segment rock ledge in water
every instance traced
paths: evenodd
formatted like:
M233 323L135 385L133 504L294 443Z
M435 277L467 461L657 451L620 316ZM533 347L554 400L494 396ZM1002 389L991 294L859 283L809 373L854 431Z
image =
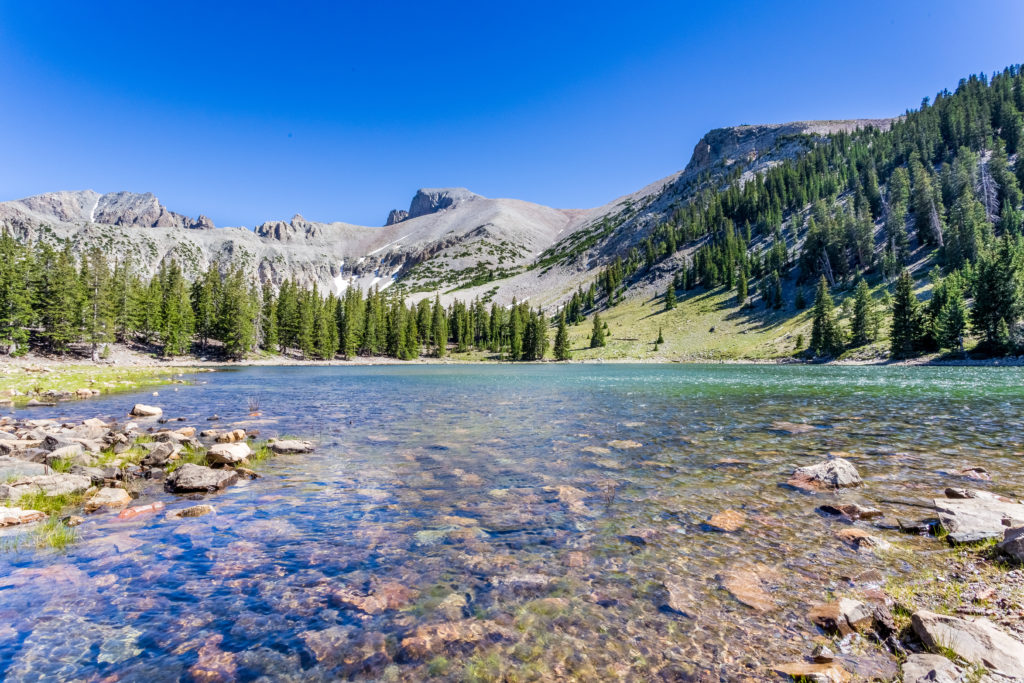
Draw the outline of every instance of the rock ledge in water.
M786 484L808 491L834 490L840 488L854 487L863 484L862 479L853 464L842 458L835 459L821 462L814 465L796 468Z
M985 667L991 673L997 673L1015 680L1024 680L1024 644L997 628L991 621L984 619L969 620L953 616L939 614L922 610L913 614L912 623L915 633L928 647L948 649L967 662Z

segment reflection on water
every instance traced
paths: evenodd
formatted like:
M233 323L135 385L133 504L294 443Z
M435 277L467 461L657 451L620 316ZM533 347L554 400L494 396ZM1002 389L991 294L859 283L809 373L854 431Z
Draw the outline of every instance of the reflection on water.
M215 412L229 425L317 440L313 455L279 457L260 466L263 477L206 497L218 513L198 518L91 516L81 528L82 540L65 554L25 549L0 556L0 671L7 680L169 680L480 678L549 679L553 677L724 680L764 676L766 664L807 654L816 633L805 617L807 607L869 568L896 576L918 572L938 542L874 530L899 546L892 554L858 553L833 536L844 524L816 513L816 506L837 500L872 504L891 517L923 515L915 505L962 481L955 471L982 462L994 478L986 487L1010 495L1021 470L1023 375L1016 369L577 365L247 369L197 377L203 383L146 399L202 428ZM780 485L793 468L840 451L857 465L868 484L864 489L811 497ZM765 612L742 605L721 587L721 574L757 566L772 598ZM122 416L138 397L124 396L36 411L39 417ZM746 524L734 534L711 530L706 519L730 507L745 512ZM775 420L811 423L816 430L795 436L770 429ZM194 504L152 488L138 501L164 500L169 510ZM247 397L260 395L263 415L247 417Z

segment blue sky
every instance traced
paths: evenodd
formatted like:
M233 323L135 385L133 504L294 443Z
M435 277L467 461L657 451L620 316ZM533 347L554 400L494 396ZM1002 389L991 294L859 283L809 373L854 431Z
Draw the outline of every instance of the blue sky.
M483 195L513 197L569 209L598 205L684 167L697 140L709 128L745 123L896 115L966 75L1024 61L1024 3L1014 0L974 3L936 1L839 3L755 2L366 3L100 2L37 3L0 0L0 201L60 189L153 191L169 208L190 215L206 212L218 225L248 225L301 213L307 218L381 225L390 208L405 208L417 187L466 186Z

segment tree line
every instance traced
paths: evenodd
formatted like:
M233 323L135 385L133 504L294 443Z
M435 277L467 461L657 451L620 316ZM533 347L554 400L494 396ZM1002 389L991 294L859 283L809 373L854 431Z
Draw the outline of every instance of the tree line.
M9 354L21 355L34 346L59 354L67 354L75 344L87 344L94 359L99 361L113 342L152 344L165 357L213 353L239 360L255 352L289 354L312 360L368 355L410 360L426 355L437 357L474 350L489 352L504 360L541 360L549 354L549 323L543 311L515 301L507 308L477 300L442 306L439 297L409 305L396 294L376 289L367 293L350 287L341 296L286 280L276 290L268 283L259 285L238 266L223 271L214 264L190 283L176 260L162 262L153 277L146 277L124 260L110 261L101 249L93 248L76 258L68 244L61 249L43 241L26 246L6 232L0 235L0 347ZM555 355L563 361L569 357L565 310L558 321Z

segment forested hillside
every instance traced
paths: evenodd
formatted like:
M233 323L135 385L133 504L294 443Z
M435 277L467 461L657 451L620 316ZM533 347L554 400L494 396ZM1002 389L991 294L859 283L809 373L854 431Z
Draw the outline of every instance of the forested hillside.
M1024 76L1017 66L990 77L971 76L885 127L832 128L827 135L798 135L773 139L777 156L669 179L642 197L664 220L651 224L632 220L639 210L627 200L615 216L580 232L539 257L536 268L585 268L587 263L609 265L590 271L574 292L545 307L515 301L504 307L477 293L472 300L423 298L413 305L401 299L403 288L364 291L351 286L329 291L288 279L277 285L242 267L214 263L188 280L196 265L164 257L156 267L110 256L99 247L77 252L69 241L22 243L6 232L0 240L0 343L13 355L35 348L59 354L84 346L98 359L114 341L143 345L168 357L192 352L238 359L260 351L321 359L383 354L402 359L458 354L516 360L537 360L548 356L550 334L556 359L606 357L602 349L617 346L618 357L836 357L861 348L899 358L937 351L1007 354L1024 352L1024 206ZM695 339L693 327L713 323L704 338ZM736 342L736 336L748 334L762 346Z
M884 131L869 127L849 133L839 131L801 156L747 179L738 170L704 189L643 241L601 272L598 307L614 307L635 290L664 282L660 304L667 309L709 293L732 293L727 305L740 315L779 322L780 316L794 316L813 303L813 327L807 339L797 336L792 351L805 342L808 356L836 356L849 347L864 346L886 336L896 357L943 349L959 350L975 339L986 353L1015 353L1024 345L1021 329L1022 301L1021 185L1024 180L1024 118L1024 79L1018 66L991 77L975 76L962 80L955 92L942 91ZM850 300L839 313L833 310L832 295ZM570 311L578 310L578 296L567 304ZM915 290L929 297L926 305L918 301Z

